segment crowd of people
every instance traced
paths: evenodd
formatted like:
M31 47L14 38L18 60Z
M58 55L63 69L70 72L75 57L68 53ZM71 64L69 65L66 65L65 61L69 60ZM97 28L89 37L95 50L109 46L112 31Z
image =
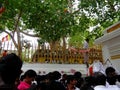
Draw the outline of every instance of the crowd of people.
M107 67L104 74L100 72L96 72L92 75L83 77L81 72L77 71L73 74L65 74L67 73L62 74L58 71L56 71L50 72L44 75L38 74L35 70L31 69L28 70L24 72L21 70L23 63L21 59L15 54L13 53L9 54L8 53L5 57L1 58L0 63L0 90L120 90L120 75L117 74L115 69L112 67Z

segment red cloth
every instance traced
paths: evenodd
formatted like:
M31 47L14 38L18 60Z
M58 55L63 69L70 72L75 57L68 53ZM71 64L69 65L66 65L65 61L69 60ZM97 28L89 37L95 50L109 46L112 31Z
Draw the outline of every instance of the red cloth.
M30 88L31 85L23 81L21 81L17 88L19 89L17 90L28 90L26 89Z
M89 67L89 73L92 77L93 73L93 66Z
M87 77L88 76L93 76L93 65L91 65L88 69Z

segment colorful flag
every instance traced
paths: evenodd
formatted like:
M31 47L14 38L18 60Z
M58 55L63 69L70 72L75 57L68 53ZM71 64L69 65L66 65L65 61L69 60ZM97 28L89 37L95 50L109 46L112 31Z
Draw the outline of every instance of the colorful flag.
M10 36L11 35L6 35L6 41L9 41L11 39Z
M2 38L2 42L9 41L11 39L10 35L6 35L6 36Z

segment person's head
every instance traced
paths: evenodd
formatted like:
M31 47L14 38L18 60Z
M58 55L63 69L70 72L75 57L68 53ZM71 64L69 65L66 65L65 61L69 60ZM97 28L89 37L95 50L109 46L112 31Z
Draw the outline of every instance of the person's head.
M116 75L116 72L114 68L112 67L107 67L105 71L105 73L107 77L111 77Z
M23 81L24 79L29 83L30 83L35 80L35 78L37 75L36 71L35 71L31 69L27 70L24 74L24 77Z
M61 73L58 71L53 71L52 74L52 79L55 80L59 80L61 77Z
M76 85L77 84L77 80L75 76L73 75L68 75L67 78L67 84Z
M74 73L74 76L77 78L81 78L82 76L81 72L78 72L78 71Z
M5 84L11 84L15 83L16 78L20 76L21 72L21 68L23 63L21 59L20 60L19 56L15 55L17 54L12 53L10 54L9 54L5 57L1 59L0 64L0 76Z
M67 78L67 74L63 74L62 77L62 79L66 79Z
M7 52L7 50L4 50L4 52Z
M105 85L106 83L106 77L103 73L99 72L95 72L94 74L95 84L98 85Z

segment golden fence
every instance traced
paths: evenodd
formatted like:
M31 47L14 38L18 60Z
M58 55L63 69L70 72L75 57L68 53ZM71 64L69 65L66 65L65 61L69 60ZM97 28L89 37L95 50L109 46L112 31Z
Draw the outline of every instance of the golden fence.
M36 50L36 51L33 55L31 61L32 59L32 62L47 63L60 63L60 64L64 63L68 64L66 63L71 64L82 64L84 60L82 59L84 59L83 54L85 52L81 51L84 49L80 49L76 51L74 51L67 49L63 51L64 50L58 50L52 51L48 49L38 49L40 50ZM89 53L88 51L89 55L89 62L90 64L93 63L94 60L101 60L99 61L103 62L102 56L102 52L101 49L90 48Z
M59 63L63 64L61 63L76 64L74 63L78 64L82 64L84 62L83 58L84 60L83 53L85 52L81 51L84 49L82 48L75 48L63 50L61 49L62 47L61 48L57 48L57 50L52 51L48 49L41 49L36 46L35 47L31 46L31 48L23 48L22 53L22 60L26 62L31 62L46 63ZM102 46L93 46L95 47L91 47L89 50L89 63L91 63L95 60L100 60L102 63L103 61L101 47ZM4 46L5 46L4 44L1 51L1 55L2 57L2 52L5 50L9 51L7 52L10 53L17 53L17 49L10 44L5 45L8 47L5 49Z

